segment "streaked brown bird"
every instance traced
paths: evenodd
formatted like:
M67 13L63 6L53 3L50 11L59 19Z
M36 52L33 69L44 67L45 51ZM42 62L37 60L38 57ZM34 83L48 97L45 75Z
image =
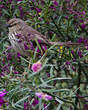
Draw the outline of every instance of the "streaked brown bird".
M29 50L34 50L32 49L36 48L38 42L40 45L42 44L43 45L55 45L53 44L62 45L74 45L78 43L73 43L69 42L65 43L61 42L51 42L45 37L47 36L42 35L42 34L26 24L24 21L18 18L14 18L10 20L9 20L7 24L8 24L9 32L8 36L12 46L15 50L15 51L20 53L25 56L30 55L29 52L30 54Z

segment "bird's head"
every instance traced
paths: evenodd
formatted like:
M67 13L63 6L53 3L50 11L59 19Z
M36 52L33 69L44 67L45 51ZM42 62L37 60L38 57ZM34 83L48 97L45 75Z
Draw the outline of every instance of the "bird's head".
M22 28L22 26L26 24L24 21L18 18L14 18L10 20L7 22L7 27L10 29L19 28L17 29Z

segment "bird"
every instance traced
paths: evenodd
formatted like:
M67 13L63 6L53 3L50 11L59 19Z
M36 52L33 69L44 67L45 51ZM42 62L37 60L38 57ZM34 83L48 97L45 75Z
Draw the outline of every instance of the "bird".
M42 34L27 24L26 22L19 18L13 18L11 19L7 22L7 25L9 30L8 37L13 48L16 52L22 54L20 55L26 56L30 55L30 51L35 51L35 49L37 46L40 50L41 46L40 48L41 44L43 46L56 45L60 46L65 45L75 45L79 43L65 42L52 42L48 40L46 36Z

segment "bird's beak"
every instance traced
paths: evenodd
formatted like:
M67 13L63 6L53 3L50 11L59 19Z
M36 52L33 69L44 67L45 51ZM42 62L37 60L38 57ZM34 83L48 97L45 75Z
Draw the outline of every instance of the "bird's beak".
M8 27L6 28L10 27L10 24L6 23L8 24L5 24L5 27Z

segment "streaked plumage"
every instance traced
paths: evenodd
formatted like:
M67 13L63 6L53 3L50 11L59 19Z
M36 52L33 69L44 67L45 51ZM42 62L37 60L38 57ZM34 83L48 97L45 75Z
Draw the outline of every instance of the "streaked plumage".
M8 36L11 43L11 44L15 50L17 52L21 53L23 55L29 55L29 51L27 50L25 50L24 45L25 42L29 47L30 49L31 42L35 41L36 40L41 40L41 44L51 45L55 44L60 45L80 45L77 43L73 43L69 42L65 43L61 42L53 42L47 41L49 40L45 37L47 36L42 35L42 34L26 24L23 20L16 18L14 18L8 21L8 23L9 27L8 25L9 29L9 33Z

